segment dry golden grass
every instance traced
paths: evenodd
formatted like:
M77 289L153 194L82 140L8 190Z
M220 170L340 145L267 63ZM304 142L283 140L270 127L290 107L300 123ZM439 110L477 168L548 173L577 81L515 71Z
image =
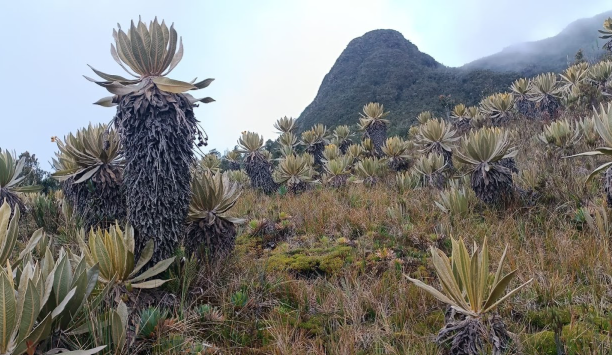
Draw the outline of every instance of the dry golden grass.
M258 322L259 333L252 331L243 344L220 333L208 339L216 345L233 353L308 354L442 354L432 341L444 321L444 307L430 296L408 283L402 275L406 274L437 284L427 253L428 246L435 245L448 251L448 237L453 236L480 243L488 236L492 261L499 258L506 244L509 248L508 266L519 270L515 285L534 277L534 283L498 309L510 328L522 340L524 353L548 354L554 325L549 314L561 313L562 339L569 353L606 353L612 351L610 339L612 282L612 262L608 240L597 236L576 218L578 209L591 203L601 205L603 195L598 184L584 185L587 172L595 166L595 158L563 159L569 152L553 151L532 137L539 129L538 124L520 123L515 126L514 140L521 143L517 166L525 172L516 182L524 189L537 189L539 197L533 205L520 200L505 209L477 206L466 219L451 218L433 205L439 191L428 188L412 190L400 196L390 180L372 188L354 184L338 190L316 187L298 196L265 196L251 190L246 190L233 212L251 219L278 221L279 212L288 214L295 229L293 235L277 241L273 249L264 245L262 237L249 235L248 228L243 228L232 266L221 271L226 277L216 276L216 291L208 300L219 305L236 328L248 329L237 322ZM247 310L228 309L227 300L241 288L246 289L252 302ZM333 267L322 268L326 257L344 245L350 247L350 254L341 254L339 263L334 258ZM406 214L402 217L388 212L401 201L406 201ZM316 261L291 259L301 255L309 255L313 249L321 251ZM578 145L574 151L585 151L586 147Z
M218 265L203 265L189 293L185 309L170 310L177 320L168 332L176 328L193 350L198 343L200 353L259 354L444 354L432 341L444 322L444 305L405 280L404 273L438 287L438 283L430 263L428 248L433 245L450 253L449 237L463 237L468 245L488 239L492 261L497 261L508 244L508 268L519 270L511 288L533 277L534 282L501 306L499 312L512 332L518 335L525 354L556 354L552 331L558 329L568 354L612 354L612 258L608 233L594 232L580 216L580 207L603 206L605 202L600 183L584 184L585 178L601 159L589 158L562 159L569 154L588 150L581 142L570 152L552 150L533 137L541 131L540 123L519 122L509 128L515 131L512 138L519 149L517 163L521 173L514 178L520 189L537 191L537 198L518 199L504 208L487 207L479 203L464 219L447 215L433 204L440 192L432 188L424 188L398 193L392 176L374 187L352 184L337 190L319 186L298 195L263 195L247 188L231 213L249 220L268 220L273 228L253 236L248 225L240 227L235 254ZM198 313L203 304L213 310L206 314ZM400 203L405 203L405 213L398 213Z

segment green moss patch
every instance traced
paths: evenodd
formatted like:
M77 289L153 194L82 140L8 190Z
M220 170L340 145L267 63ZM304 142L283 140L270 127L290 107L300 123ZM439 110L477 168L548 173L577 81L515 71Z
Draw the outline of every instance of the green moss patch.
M267 264L268 270L281 271L287 271L305 275L318 274L335 274L339 272L345 264L352 262L353 258L353 248L348 246L334 246L326 248L314 248L310 249L302 248L294 249L290 251L283 251L281 247L268 259Z

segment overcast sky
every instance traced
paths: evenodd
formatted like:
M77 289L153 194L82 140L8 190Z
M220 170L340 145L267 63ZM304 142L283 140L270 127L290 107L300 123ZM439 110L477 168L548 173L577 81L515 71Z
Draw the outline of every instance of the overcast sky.
M196 96L210 96L218 101L196 108L196 115L209 135L209 147L223 151L234 146L241 130L258 131L267 139L276 137L271 124L282 115L297 117L314 98L322 80L350 40L374 29L395 29L439 62L449 66L458 66L483 56L492 54L511 44L554 36L573 20L612 10L612 0L571 1L567 0L366 0L313 0L175 1L139 0L121 1L43 0L37 1L0 1L0 20L5 30L0 31L2 80L0 90L3 106L0 115L0 147L21 152L27 150L38 155L42 167L47 170L55 147L49 137L56 135L61 137L90 123L108 122L113 116L115 108L103 108L90 104L107 94L104 89L85 80L82 75L95 76L86 64L108 73L124 75L123 71L112 59L109 52L113 29L118 22L125 28L140 15L148 23L154 16L174 24L184 43L185 55L170 77L181 80L212 77L217 81Z

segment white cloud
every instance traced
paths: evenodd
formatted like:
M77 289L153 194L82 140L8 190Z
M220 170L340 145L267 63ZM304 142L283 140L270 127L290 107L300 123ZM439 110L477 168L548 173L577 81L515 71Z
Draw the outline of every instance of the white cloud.
M422 50L446 65L457 65L497 51L512 43L544 37L557 32L574 19L593 15L610 8L610 0L594 0L580 5L550 0L530 1L442 0L420 1L383 0L241 1L179 1L169 6L167 1L95 1L59 0L51 2L6 2L0 15L0 19L7 29L0 34L0 40L11 55L0 56L0 64L4 69L2 94L4 106L0 119L0 147L37 153L46 169L55 147L48 141L51 135L61 136L93 122L109 122L114 111L90 105L105 94L104 90L82 78L82 74L91 75L86 63L107 72L120 74L121 70L109 55L112 28L119 22L125 27L140 14L146 21L156 16L174 23L185 44L185 57L171 76L188 81L195 76L217 78L215 82L200 95L214 97L218 102L196 108L196 115L210 136L210 147L221 151L234 145L240 132L246 129L263 133L266 139L275 137L271 123L281 116L298 116L314 97L323 78L350 40L374 29L385 28L396 29Z

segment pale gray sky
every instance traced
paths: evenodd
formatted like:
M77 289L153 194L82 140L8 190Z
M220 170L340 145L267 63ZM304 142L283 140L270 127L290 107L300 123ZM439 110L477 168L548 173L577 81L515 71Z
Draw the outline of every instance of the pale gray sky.
M0 34L4 55L0 55L0 66L3 70L0 93L4 103L0 119L0 147L20 152L28 150L38 156L45 170L56 146L49 141L52 135L62 136L92 122L109 122L115 110L90 104L107 94L104 89L85 80L82 75L95 76L86 64L108 73L123 75L123 71L112 59L109 52L113 29L118 22L125 28L140 15L147 22L155 16L174 25L184 42L185 52L183 60L170 76L175 79L184 80L213 77L217 80L200 94L212 97L218 101L196 109L196 115L209 135L209 147L222 151L233 146L242 130L258 131L267 139L276 137L271 124L282 115L297 117L314 98L323 78L350 40L371 30L385 28L398 30L422 50L447 66L458 66L483 56L492 54L511 44L554 36L573 20L594 15L612 9L612 0L571 1L567 0L324 0L270 0L182 1L138 0L122 1L43 0L37 1L1 1L0 20L4 29Z

